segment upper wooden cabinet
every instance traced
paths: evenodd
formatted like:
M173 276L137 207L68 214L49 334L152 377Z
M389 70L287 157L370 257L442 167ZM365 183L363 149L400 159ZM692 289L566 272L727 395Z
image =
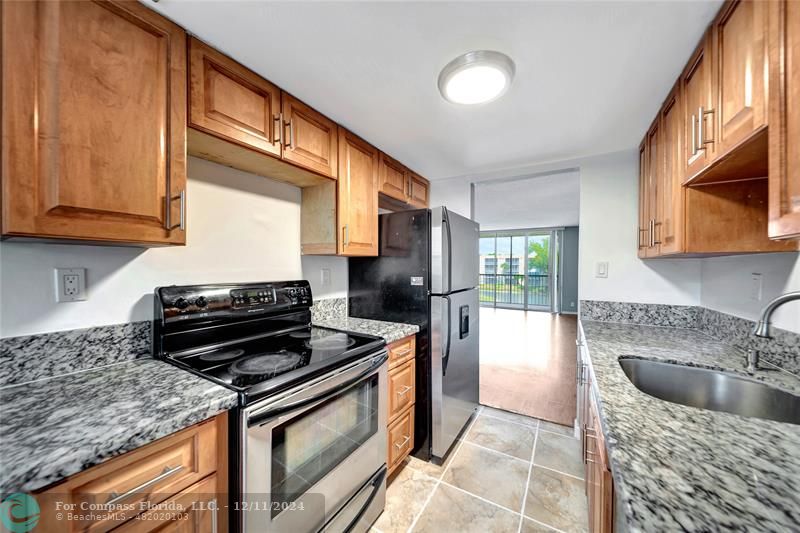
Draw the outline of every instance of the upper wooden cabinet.
M410 194L410 171L400 163L385 154L381 152L380 156L379 177L379 192L399 201L404 202L408 202Z
M683 207L684 203L682 182L683 174L681 136L683 125L683 118L680 95L680 86L676 83L663 105L659 116L661 122L660 157L656 199L658 217L655 224L655 239L658 243L660 255L667 255L681 252L683 248L683 236L684 222Z
M639 147L639 193L638 197L639 205L638 213L637 254L639 258L644 258L648 257L648 250L650 247L650 202L649 181L647 159L647 135Z
M411 171L409 179L409 203L413 206L421 208L425 208L429 206L429 182L425 179Z
M337 207L338 223L340 234L338 253L342 255L355 256L378 256L378 180L379 154L378 150L340 126L338 143L339 155L338 201Z
M189 46L190 82L190 106L189 123L191 127L197 128L250 148L280 157L282 152L281 93L280 89L244 67L195 38L191 38Z
M310 169L323 175L333 178L337 178L337 125L320 113L284 92L282 96L282 110L284 149L283 156L285 160Z
M783 0L769 3L769 70L770 74L769 139L769 235L773 238L800 237L800 2Z
M713 67L712 32L709 30L693 54L680 79L682 99L684 132L682 143L684 155L685 175L692 176L699 172L713 161L715 155L714 108Z
M2 234L8 236L85 240L149 245L185 243L186 205L186 35L181 28L135 1L2 2Z
M768 3L754 0L735 0L724 5L712 25L713 50L715 70L713 83L716 97L713 111L716 115L716 132L709 132L712 136L718 132L717 149L721 154L730 150L767 124L767 15Z

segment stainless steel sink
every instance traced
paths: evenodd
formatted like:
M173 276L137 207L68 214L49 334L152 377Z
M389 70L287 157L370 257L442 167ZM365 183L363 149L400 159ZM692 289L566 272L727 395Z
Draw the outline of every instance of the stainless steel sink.
M630 380L639 390L662 400L694 407L795 424L800 424L800 397L772 387L760 382L720 371L640 359L624 358L619 360L621 367Z

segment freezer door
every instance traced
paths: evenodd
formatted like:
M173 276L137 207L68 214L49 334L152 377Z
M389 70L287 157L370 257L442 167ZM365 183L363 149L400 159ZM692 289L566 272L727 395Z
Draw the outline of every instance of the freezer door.
M450 211L443 207L431 208L431 293L436 294L445 294L471 288L478 286L479 258L479 226L476 222Z
M432 456L442 460L478 406L479 380L479 314L478 289L473 289L442 296L431 296L432 321L431 367L432 415Z

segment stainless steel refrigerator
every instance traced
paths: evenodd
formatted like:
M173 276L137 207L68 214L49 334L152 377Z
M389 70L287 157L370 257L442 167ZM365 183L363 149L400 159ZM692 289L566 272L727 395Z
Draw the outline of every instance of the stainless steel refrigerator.
M349 316L418 324L420 328L417 338L417 391L415 419L415 454L422 459L443 460L477 408L479 384L479 303L478 298L479 224L442 207L432 209L397 212L379 215L379 256L370 258L350 258L349 263Z

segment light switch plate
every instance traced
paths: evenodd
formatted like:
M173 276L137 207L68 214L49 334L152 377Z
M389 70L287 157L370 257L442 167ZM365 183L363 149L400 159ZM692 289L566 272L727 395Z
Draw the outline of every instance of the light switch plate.
M751 276L750 299L754 301L761 301L762 297L763 287L763 278L761 273L752 273Z
M321 277L321 283L322 287L329 287L331 283L331 270L328 268L322 268L320 273Z
M608 274L609 262L596 262L595 277L598 278L607 278Z
M56 302L63 302L83 301L87 299L86 294L86 268L56 268L55 274Z

